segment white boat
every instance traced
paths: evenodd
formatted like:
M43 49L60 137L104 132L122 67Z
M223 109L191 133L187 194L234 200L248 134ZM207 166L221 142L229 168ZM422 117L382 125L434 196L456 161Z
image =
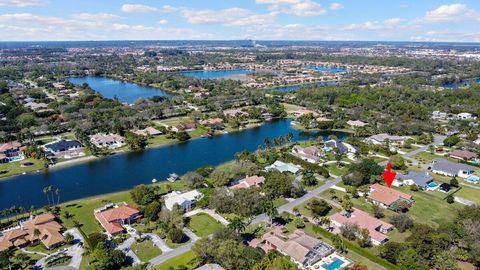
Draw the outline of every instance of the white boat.
M173 173L171 173L167 179L168 181L173 182L174 182L179 179L179 176L177 174Z
M156 183L158 180L154 178L152 179L152 183Z

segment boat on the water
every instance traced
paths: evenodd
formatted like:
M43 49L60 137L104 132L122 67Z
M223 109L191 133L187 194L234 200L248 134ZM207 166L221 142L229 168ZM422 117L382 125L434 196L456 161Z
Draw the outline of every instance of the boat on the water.
M152 183L156 183L158 180L155 178L153 178L152 181Z
M179 178L179 176L175 173L171 173L167 179L167 181L172 182L174 182L178 180Z

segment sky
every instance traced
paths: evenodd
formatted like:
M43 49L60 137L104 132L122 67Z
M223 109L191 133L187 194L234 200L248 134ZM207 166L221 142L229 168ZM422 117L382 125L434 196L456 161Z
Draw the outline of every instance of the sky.
M243 39L266 40L356 40L379 41L435 41L480 42L480 0L443 1L423 0L246 0L125 0L0 0L0 41L115 40L239 40Z

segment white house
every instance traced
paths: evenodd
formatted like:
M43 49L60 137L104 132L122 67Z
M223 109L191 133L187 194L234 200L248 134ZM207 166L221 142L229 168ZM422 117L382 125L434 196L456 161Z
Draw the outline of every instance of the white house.
M457 114L457 119L462 120L469 120L473 118L471 113L466 113L465 112Z
M467 178L472 175L473 175L474 171L474 167L466 164L459 163L455 163L441 158L436 158L438 159L434 159L431 168L433 173L449 176L451 177L458 176L462 178Z
M268 166L264 167L266 171L275 170L282 172L288 172L292 173L296 175L299 174L302 169L300 166L290 163L286 163L277 160L272 164Z
M179 191L173 191L164 196L166 208L170 210L170 211L173 210L174 205L179 205L184 211L188 211L194 208L196 204L196 203L202 196L202 194L196 190L194 190L187 192L183 193Z
M314 146L306 147L304 148L300 146L297 145L293 147L292 152L293 155L301 159L311 163L315 163L319 161L323 154L321 150Z
M446 112L434 111L432 113L432 119L445 119L447 118L447 114Z

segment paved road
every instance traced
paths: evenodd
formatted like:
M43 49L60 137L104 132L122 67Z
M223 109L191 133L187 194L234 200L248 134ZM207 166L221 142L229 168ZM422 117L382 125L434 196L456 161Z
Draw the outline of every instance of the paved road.
M280 213L285 212L292 212L293 208L298 206L311 199L317 197L317 194L318 195L324 191L337 184L342 180L342 176L339 176L334 179L330 181L327 181L326 183L319 187L313 190L308 192L303 196L287 203L279 207L278 207L277 211ZM251 224L256 224L267 221L267 216L264 214L263 214L256 216L251 222Z

